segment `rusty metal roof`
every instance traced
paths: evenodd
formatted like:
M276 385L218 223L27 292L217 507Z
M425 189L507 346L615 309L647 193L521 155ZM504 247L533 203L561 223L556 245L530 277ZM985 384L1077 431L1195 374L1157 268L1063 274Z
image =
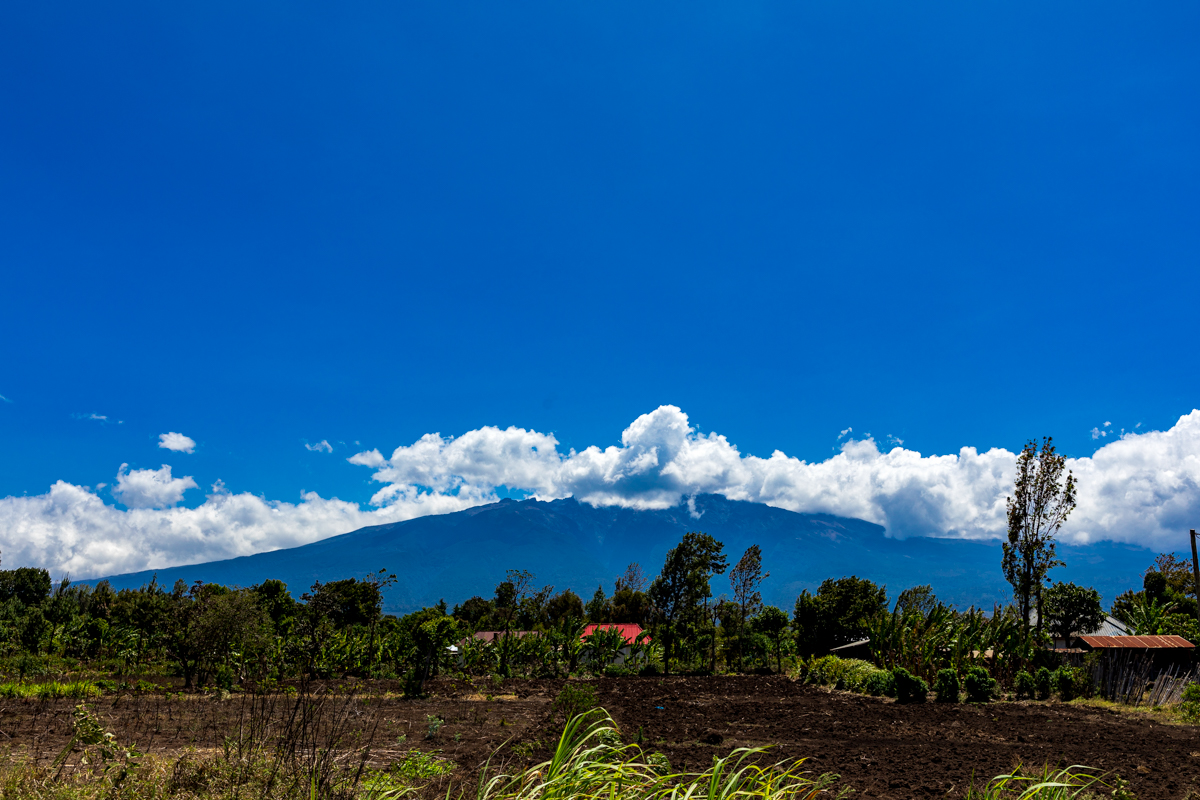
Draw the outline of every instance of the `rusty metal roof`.
M1174 635L1162 635L1158 636L1083 636L1079 638L1092 648L1110 649L1115 648L1153 649L1186 648L1194 648L1194 645L1182 637Z

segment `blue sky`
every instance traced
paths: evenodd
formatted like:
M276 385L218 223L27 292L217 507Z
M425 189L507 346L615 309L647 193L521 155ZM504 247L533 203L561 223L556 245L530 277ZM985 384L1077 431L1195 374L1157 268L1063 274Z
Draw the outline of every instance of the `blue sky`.
M345 457L498 425L553 434L561 451L616 445L632 421L666 404L681 408L698 432L718 431L743 454L823 461L856 436L932 454L1019 447L1027 437L1052 434L1069 454L1085 458L1124 430L1168 430L1200 403L1196 350L1200 200L1200 55L1195 4L925 4L918 8L872 3L345 3L203 4L6 4L0 8L0 225L4 268L0 307L0 498L42 495L59 479L104 494L122 464L195 477L180 507L197 507L217 479L231 492L296 503L304 490L366 506L380 483ZM180 431L197 443L192 454L157 447L163 433Z

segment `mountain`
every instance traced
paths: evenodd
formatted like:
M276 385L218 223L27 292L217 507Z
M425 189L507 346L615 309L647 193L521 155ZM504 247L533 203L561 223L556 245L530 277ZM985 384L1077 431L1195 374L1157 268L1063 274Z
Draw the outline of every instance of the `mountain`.
M641 511L614 507L596 508L569 498L550 502L507 500L454 513L365 528L308 545L222 561L108 577L114 588L138 588L155 577L168 588L178 579L247 586L272 578L282 579L297 596L316 582L363 576L384 568L400 579L386 596L385 609L399 614L445 599L451 606L477 594L489 598L508 568L528 569L540 584L573 589L587 602L599 584L611 595L613 582L630 562L639 562L651 578L661 569L666 553L688 531L701 530L722 541L731 567L751 543L762 547L764 568L771 573L763 586L764 600L790 610L801 589L814 589L826 578L855 574L886 585L893 600L902 588L927 582L943 600L965 607L1005 601L1011 592L1000 571L1000 543L934 538L892 539L874 523L822 514L804 514L714 495L702 495L671 509ZM1070 580L1099 589L1107 603L1127 588L1140 588L1142 571L1153 561L1152 551L1127 545L1101 543L1085 546L1059 546L1067 567L1053 571L1054 580ZM726 576L713 580L713 594L730 593Z

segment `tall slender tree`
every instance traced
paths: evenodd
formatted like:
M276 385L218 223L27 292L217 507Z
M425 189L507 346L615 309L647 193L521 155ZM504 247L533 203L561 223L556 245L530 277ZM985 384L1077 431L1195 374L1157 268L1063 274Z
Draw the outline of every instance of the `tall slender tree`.
M770 573L764 573L762 567L761 548L755 544L750 546L730 572L730 585L739 608L738 621L738 654L739 670L744 669L744 637L746 622L750 617L758 613L762 606L762 599L760 589L762 581L768 577Z
M651 584L649 594L658 622L658 629L664 645L664 670L669 673L671 659L678 641L679 634L691 624L699 622L705 610L703 603L712 596L709 582L714 575L723 574L726 568L726 558L722 553L723 545L711 536L700 532L688 532L677 546L668 552L662 572Z
M1002 568L1006 579L1012 586L1022 618L1028 623L1032 604L1036 602L1039 610L1037 627L1040 635L1044 617L1041 606L1043 590L1049 570L1065 563L1056 556L1056 535L1076 505L1077 485L1072 473L1066 467L1066 458L1056 452L1051 437L1045 437L1039 452L1036 440L1029 441L1017 458L1017 473L1013 496L1007 498L1008 541L1003 544Z

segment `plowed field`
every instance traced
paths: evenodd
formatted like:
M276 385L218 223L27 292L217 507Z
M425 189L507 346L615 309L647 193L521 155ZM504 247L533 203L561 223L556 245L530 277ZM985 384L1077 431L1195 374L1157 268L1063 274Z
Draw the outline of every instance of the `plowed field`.
M1140 800L1200 798L1200 728L1166 724L1149 714L1137 715L1057 703L994 703L986 705L908 705L801 685L780 677L603 679L593 682L600 704L612 714L627 740L640 734L646 748L666 753L675 768L701 769L734 747L772 745L774 758L807 758L813 772L838 772L859 798L959 797L970 780L1004 773L1020 762L1032 766L1081 764L1116 772L1129 781ZM327 730L362 731L361 741L371 742L376 762L385 762L410 748L437 749L460 765L463 779L497 751L492 763L522 764L546 757L562 726L552 716L552 703L564 681L511 681L502 684L431 681L431 698L412 701L383 693L398 687L377 681L356 696L330 699L322 711ZM144 696L104 697L91 704L118 738L157 752L219 748L226 737L268 717L280 724L293 700L281 695L270 707L254 709L242 698ZM39 759L52 759L70 738L72 701L0 700L0 745ZM429 716L444 720L434 739L427 739Z

